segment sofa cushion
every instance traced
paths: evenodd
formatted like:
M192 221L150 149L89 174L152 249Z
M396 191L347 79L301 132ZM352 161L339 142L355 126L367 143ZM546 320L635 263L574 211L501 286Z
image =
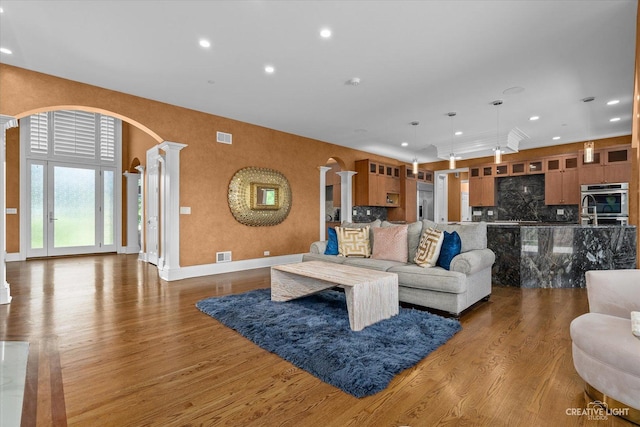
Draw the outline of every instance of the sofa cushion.
M423 229L430 227L438 228L436 229L449 232L457 231L461 239L462 245L461 252L466 252L475 249L483 249L487 248L487 224L484 222L469 223L461 224L441 224L428 220L423 220Z
M447 271L440 267L435 267L426 269L416 265L409 264L402 266L395 266L388 269L387 272L393 272L398 274L398 281L401 286L419 289L424 289L452 293L463 293L467 291L466 285L467 279L465 274L453 271Z
M361 228L356 228L336 227L338 241L339 255L347 257L351 256L368 258L371 254L371 251L369 239L369 227L367 226Z
M351 257L349 258L344 258L344 264L356 267L368 268L373 270L386 271L393 267L404 266L408 264L395 261L387 260L381 260L370 258L359 258Z
M370 245L372 246L374 242L373 237L373 228L380 227L382 222L378 219L374 220L374 221L366 223L355 223L351 222L343 221L340 226L348 228L363 228L368 226L370 231L369 232L369 237Z
M325 255L337 255L339 254L338 245L337 234L335 229L333 228L329 228L328 231L328 238L326 248L324 252Z
M436 264L440 253L440 249L443 241L443 232L431 227L424 230L413 262L422 267L434 267Z
M334 255L326 255L318 253L304 253L301 261L320 261L340 264L344 263L346 258Z
M443 235L443 240L436 266L437 265L447 270L450 270L450 264L454 257L461 253L461 241L460 237L456 231L450 233L444 230Z
M371 258L375 259L388 260L406 263L408 254L407 233L407 225L399 225L391 227L378 227L373 229L374 241Z

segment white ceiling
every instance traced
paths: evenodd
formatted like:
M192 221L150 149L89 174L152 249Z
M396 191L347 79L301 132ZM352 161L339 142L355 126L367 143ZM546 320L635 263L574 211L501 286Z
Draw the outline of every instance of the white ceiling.
M631 126L637 1L620 0L584 1L201 1L0 1L0 46L11 50L13 54L0 54L0 62L82 82L402 160L428 162L447 156L451 149L463 159L489 155L498 142L504 147L509 136L519 135L519 149L631 134ZM326 26L333 31L332 38L322 39L318 32ZM197 43L203 37L213 44L206 50ZM362 79L357 87L344 84L354 77ZM504 90L517 86L525 90L512 95ZM263 72L268 63L276 67L273 75ZM589 95L597 98L591 104L580 101ZM493 107L492 100L504 100L502 107ZM616 106L605 105L612 98L621 101ZM452 128L465 132L453 139ZM452 120L446 114L453 111L458 113ZM528 120L533 114L541 117L536 121Z

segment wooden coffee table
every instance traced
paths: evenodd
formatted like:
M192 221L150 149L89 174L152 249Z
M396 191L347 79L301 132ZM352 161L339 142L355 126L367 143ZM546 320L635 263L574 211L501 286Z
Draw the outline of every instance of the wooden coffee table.
M316 293L339 285L345 292L351 330L360 331L365 327L398 314L399 310L398 289L398 274L319 261L305 262L275 266L271 267L271 301L287 301Z

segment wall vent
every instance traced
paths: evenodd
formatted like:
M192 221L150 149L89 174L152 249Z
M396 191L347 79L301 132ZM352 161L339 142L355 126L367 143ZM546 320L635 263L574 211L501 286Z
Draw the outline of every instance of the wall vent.
M217 142L222 143L228 144L232 144L232 134L218 131L217 134Z
M224 262L228 262L232 261L232 255L231 251L228 251L224 252L217 252L216 255L216 262L219 263Z

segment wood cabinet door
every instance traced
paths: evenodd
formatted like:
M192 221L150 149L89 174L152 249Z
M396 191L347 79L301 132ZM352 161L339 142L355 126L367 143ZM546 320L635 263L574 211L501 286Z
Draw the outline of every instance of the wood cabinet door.
M482 195L483 191L482 182L482 178L478 177L471 177L469 180L469 206L476 207L483 206L483 200Z
M580 187L577 167L573 169L566 169L562 174L562 204L569 205L575 205L580 203Z
M481 182L482 190L482 206L495 206L495 179L492 177L484 177Z
M603 167L604 171L604 175L603 179L605 183L610 183L629 182L631 179L631 163L612 163Z
M587 165L580 167L579 174L579 180L580 184L598 184L603 182L604 178L604 169L602 165L597 164L595 165Z
M562 204L563 196L563 171L555 171L553 172L547 172L545 176L545 205L558 205Z

